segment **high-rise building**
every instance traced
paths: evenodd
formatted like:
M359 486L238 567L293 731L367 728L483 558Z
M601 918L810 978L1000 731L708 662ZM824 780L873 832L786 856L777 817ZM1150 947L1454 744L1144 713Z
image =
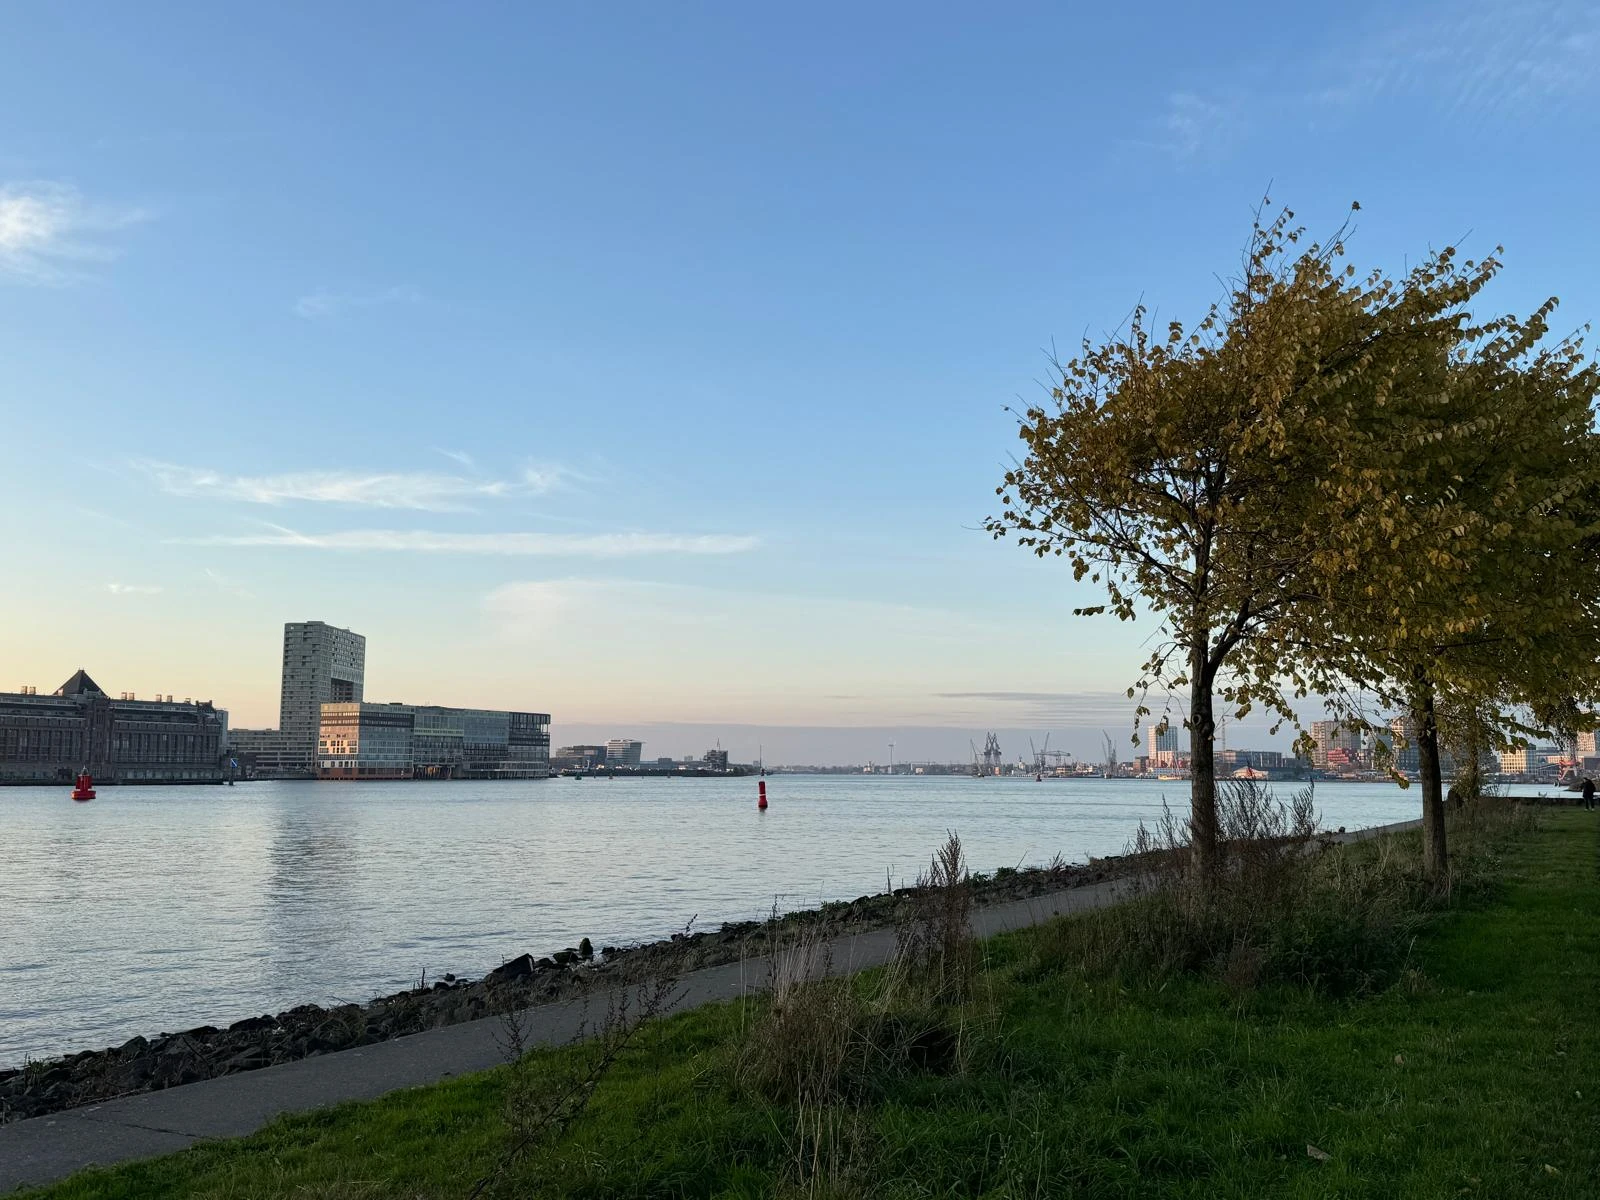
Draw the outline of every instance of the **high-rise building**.
M303 763L304 773L311 773L315 763L323 703L360 703L363 699L365 637L347 630L318 621L285 623L279 731L283 735L287 761L296 765Z
M1371 766L1371 752L1360 731L1351 729L1338 721L1325 720L1312 723L1312 736L1316 744L1312 752L1312 765L1320 770L1339 772Z
M1186 735L1181 722L1173 721L1165 731L1158 732L1156 724L1148 728L1148 757L1151 767L1170 768L1182 765L1187 759Z
M1416 721L1409 716L1401 715L1393 718L1389 724L1390 735L1385 741L1389 751L1390 767L1405 774L1416 774L1420 769L1420 753L1418 745Z
M641 762L643 742L622 738L613 738L606 743L606 761L612 764L638 766Z

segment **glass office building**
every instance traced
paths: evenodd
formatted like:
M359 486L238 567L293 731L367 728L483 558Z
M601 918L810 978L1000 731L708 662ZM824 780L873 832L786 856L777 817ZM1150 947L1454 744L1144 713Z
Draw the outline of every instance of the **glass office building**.
M549 714L397 704L331 703L322 705L316 764L319 779L543 779L550 774Z

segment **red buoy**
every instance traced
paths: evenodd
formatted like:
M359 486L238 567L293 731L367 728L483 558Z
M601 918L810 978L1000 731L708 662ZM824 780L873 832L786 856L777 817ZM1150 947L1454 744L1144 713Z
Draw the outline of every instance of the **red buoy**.
M91 776L87 771L83 771L77 776L75 788L70 797L75 801L86 801L94 799L96 795Z
M758 785L759 790L758 811L764 811L768 808L768 804L765 781L761 780Z

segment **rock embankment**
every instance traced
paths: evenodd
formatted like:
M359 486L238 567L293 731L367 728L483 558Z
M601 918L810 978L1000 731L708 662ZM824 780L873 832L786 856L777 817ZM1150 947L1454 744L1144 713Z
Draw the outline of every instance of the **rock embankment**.
M894 925L916 890L904 888L766 920L728 924L713 932L686 932L639 946L593 950L589 939L550 957L518 956L475 981L451 976L363 1004L303 1005L278 1013L246 1018L223 1028L208 1025L153 1038L135 1037L118 1047L29 1063L20 1069L0 1069L0 1123L37 1116L134 1093L157 1090L343 1050L580 995L598 986L616 986L764 955L775 940L807 927L829 936ZM1098 882L1116 871L1118 860L1092 860L1090 865L1001 871L972 879L978 903L995 903Z

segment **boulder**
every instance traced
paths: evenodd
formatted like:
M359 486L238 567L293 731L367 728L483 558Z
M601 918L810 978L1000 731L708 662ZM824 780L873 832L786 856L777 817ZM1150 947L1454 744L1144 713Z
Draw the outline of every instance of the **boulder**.
M526 953L505 963L488 973L486 981L496 983L505 982L533 975L535 965L532 956Z

